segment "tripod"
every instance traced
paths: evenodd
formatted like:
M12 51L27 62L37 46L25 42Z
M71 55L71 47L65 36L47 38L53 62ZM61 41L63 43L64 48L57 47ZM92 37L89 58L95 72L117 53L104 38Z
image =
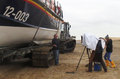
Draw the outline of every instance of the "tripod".
M85 47L84 48L82 54L80 58L76 67L76 70L72 72L65 72L68 73L73 73L73 75L76 71L77 72L79 66L83 56L85 52L85 50L87 50L88 60L90 56L89 53L90 51L91 50Z

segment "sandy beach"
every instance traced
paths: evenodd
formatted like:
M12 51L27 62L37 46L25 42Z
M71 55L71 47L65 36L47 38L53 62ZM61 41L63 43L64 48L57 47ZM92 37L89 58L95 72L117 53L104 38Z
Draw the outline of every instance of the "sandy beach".
M108 72L105 73L103 70L99 72L94 72L96 71L90 72L86 72L88 68L84 66L88 63L88 57L86 51L79 66L78 71L74 74L69 74L65 72L70 72L75 71L75 69L77 65L82 52L84 48L81 44L77 44L76 47L76 48L73 53L60 54L60 64L57 66L52 66L48 68L35 68L30 66L29 63L21 62L13 63L2 65L0 65L0 79L119 79L120 77L120 53L119 55L120 47L120 40L116 39L118 40L114 40L113 43L114 48L111 58L115 63L116 64L116 68L114 68L108 67ZM105 50L104 52L103 56L105 54Z

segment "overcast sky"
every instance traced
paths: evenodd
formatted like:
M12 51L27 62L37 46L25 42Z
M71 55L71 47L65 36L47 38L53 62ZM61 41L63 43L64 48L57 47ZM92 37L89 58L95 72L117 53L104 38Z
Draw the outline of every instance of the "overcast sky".
M64 20L69 22L70 23L72 27L71 30L71 34L76 36L77 38L78 40L82 34L85 33L92 33L96 35L96 36L100 36L104 37L107 33L108 34L112 37L120 37L120 0L58 0L61 4L63 9L64 15Z

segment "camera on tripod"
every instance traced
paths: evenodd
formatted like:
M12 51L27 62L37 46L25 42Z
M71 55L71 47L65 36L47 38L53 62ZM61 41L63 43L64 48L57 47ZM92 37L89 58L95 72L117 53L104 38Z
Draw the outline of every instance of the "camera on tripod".
M103 50L105 47L105 40L102 38L98 38L92 34L88 33L86 33L82 35L81 38L81 42L84 47L83 51L79 60L78 64L77 64L75 72L65 72L68 73L73 73L77 72L79 66L83 56L85 52L86 49L89 61L88 66L88 71L91 72L92 72L92 66L93 62L98 62L94 64L96 65L94 66L97 66L93 68L95 69L93 70L102 70L100 69L96 69L94 68L102 68L98 66L102 65L103 68L105 72L107 72L107 68L102 58L102 54ZM90 51L91 49L92 53ZM97 64L98 63L100 64Z
M82 45L86 47L87 48L87 52L89 60L88 69L89 72L92 72L92 65L94 61L94 70L96 71L100 71L101 69L100 65L101 66L102 65L105 72L107 72L107 68L102 58L102 54L105 47L105 40L102 38L98 38L92 34L89 34L85 33L85 35L84 33L82 37L81 35L81 41ZM89 55L89 52L91 49L92 51L91 55ZM100 64L97 64L98 63Z

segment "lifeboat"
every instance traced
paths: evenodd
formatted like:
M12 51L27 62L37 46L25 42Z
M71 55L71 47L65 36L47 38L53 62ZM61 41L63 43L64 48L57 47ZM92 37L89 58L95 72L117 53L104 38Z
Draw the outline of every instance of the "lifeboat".
M61 6L57 4L59 3L54 0L0 0L0 47L6 47L13 46L17 46L31 43L33 41L38 41L36 42L44 41L48 41L50 42L53 37L54 33L55 35L57 32L59 37L60 35L63 19L63 14Z

